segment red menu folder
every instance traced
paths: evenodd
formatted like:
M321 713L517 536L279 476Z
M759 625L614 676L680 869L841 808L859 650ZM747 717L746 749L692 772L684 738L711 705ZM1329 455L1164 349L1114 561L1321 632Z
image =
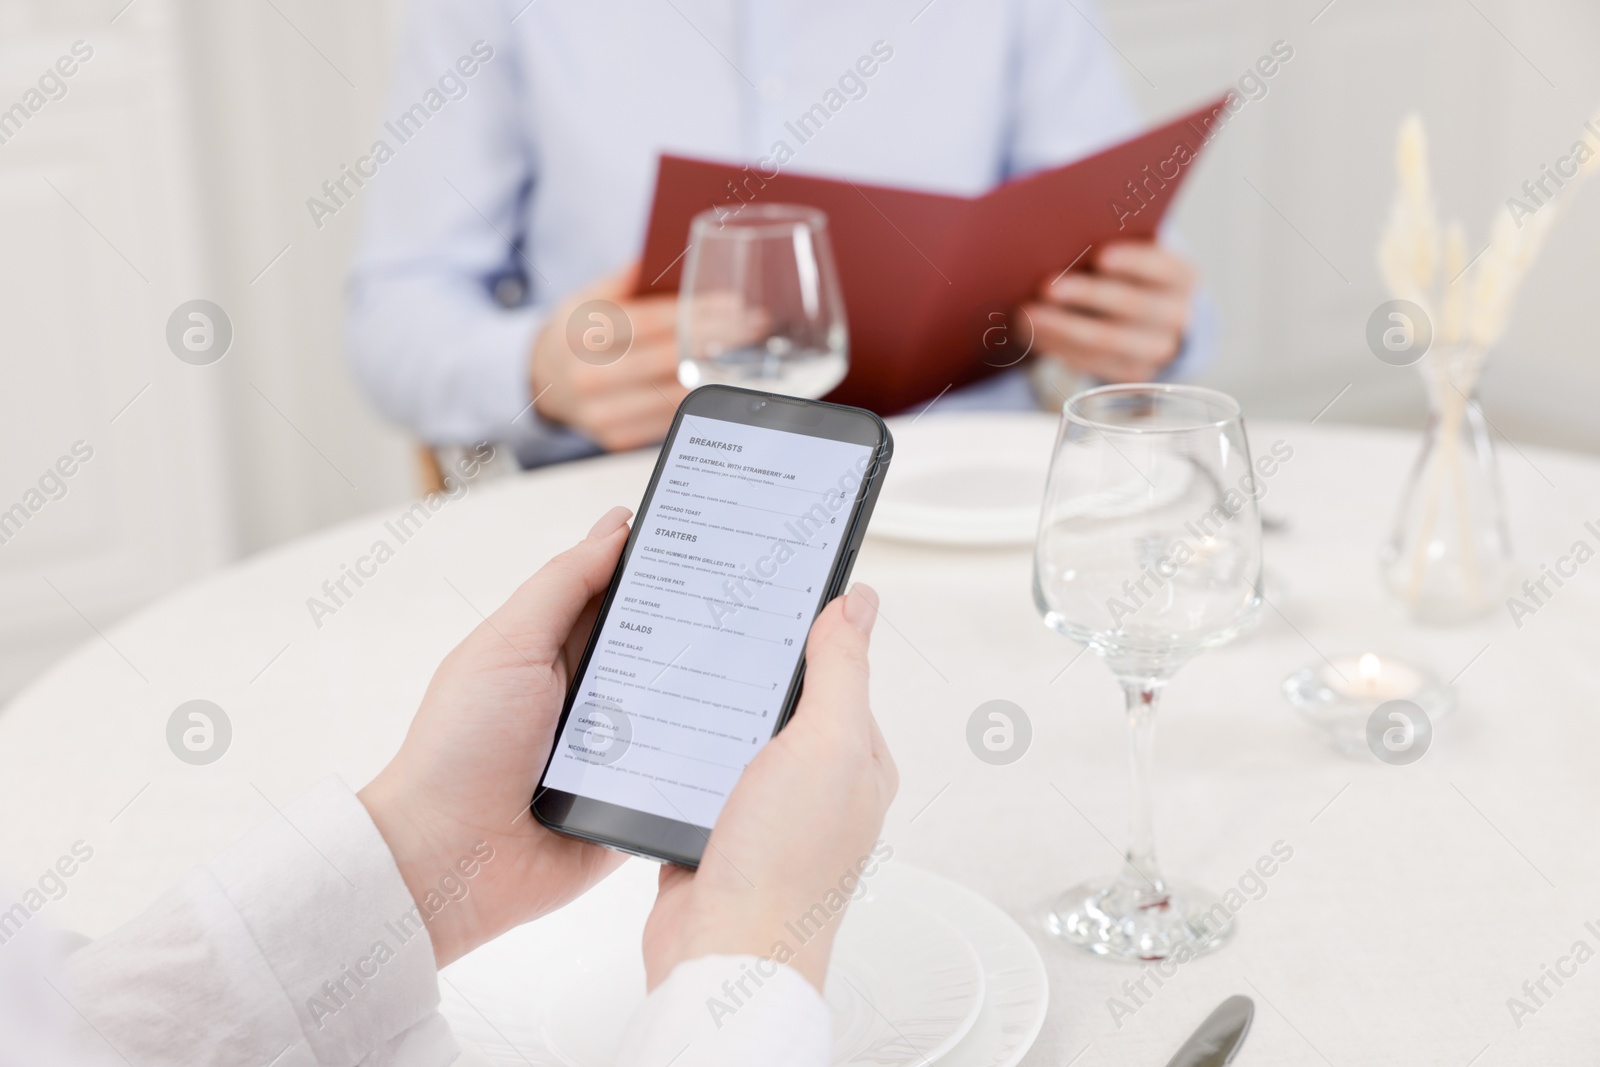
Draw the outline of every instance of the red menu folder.
M891 414L1014 365L1030 339L1018 336L996 346L993 327L1005 323L1010 309L1035 295L1041 281L1080 261L1092 247L1115 240L1150 238L1203 146L1218 133L1227 115L1222 99L1087 158L1005 183L979 197L960 197L787 173L768 176L758 168L662 155L640 273L642 293L677 290L692 216L715 206L732 213L745 203L800 203L826 212L850 329L850 373L828 399Z

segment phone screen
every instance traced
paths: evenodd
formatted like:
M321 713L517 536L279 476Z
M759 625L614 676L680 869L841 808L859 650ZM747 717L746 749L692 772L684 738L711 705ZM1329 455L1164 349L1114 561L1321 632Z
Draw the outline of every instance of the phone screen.
M686 413L668 444L654 493L635 520L637 531L543 782L544 787L710 829L742 771L772 737L851 519L851 508L875 454L868 445Z

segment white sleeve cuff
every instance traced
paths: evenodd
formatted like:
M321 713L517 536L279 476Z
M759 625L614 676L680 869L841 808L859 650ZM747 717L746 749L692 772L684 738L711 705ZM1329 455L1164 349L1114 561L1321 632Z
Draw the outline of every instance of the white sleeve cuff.
M352 1062L438 1009L437 972L430 937L389 849L360 800L337 778L328 778L283 809L282 813L213 861L208 868L245 925L292 1006L320 1062Z
M831 1061L831 1014L823 998L811 984L792 968L752 956L708 956L680 963L646 1001L631 1020L618 1061L619 1067L698 1067L826 1067Z
M340 781L330 777L192 876L133 921L73 954L69 964L76 1006L122 1054L136 1060L169 1062L180 1049L217 1058L213 1062L268 1062L279 1056L278 1067L333 1064L450 1064L458 1050L438 1009L436 968L429 935L382 837L356 796Z

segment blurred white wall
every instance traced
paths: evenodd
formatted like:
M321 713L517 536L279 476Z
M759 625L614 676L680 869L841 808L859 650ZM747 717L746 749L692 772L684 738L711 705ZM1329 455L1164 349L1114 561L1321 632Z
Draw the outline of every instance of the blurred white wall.
M1592 54L1600 35L1600 5L1587 0L1106 0L1105 31L1124 54L1127 79L1151 116L1170 113L1238 79L1280 39L1294 49L1294 57L1266 82L1267 95L1246 105L1210 150L1179 203L1178 222L1225 314L1225 345L1210 382L1241 397L1248 414L1309 419L1350 385L1324 419L1420 427L1427 407L1416 369L1389 367L1373 357L1364 340L1367 317L1388 296L1377 275L1375 249L1394 189L1394 136L1401 117L1414 110L1422 116L1431 139L1434 191L1444 219L1461 219L1472 255L1487 245L1490 220L1525 181L1568 150L1600 108L1600 69ZM1492 356L1482 389L1484 411L1495 426L1513 439L1600 452L1600 356L1591 303L1600 275L1600 182L1560 200L1566 213L1524 288L1509 333Z
M0 547L0 695L6 695L68 649L150 599L232 559L413 493L410 442L369 412L345 368L340 344L342 280L355 236L356 214L345 211L316 230L304 204L327 176L369 143L386 84L394 21L390 3L275 0L221 5L198 0L10 0L0 5L0 109L25 102L62 57L88 52L64 87L0 143L0 511L47 499ZM167 320L177 306L196 297L216 302L231 320L233 339L225 357L205 367L181 363L167 347ZM80 440L93 456L58 490L46 472Z
M0 151L0 511L21 500L80 439L95 453L0 551L0 696L140 604L218 565L414 492L409 440L369 412L346 370L340 347L341 287L359 216L343 211L316 230L304 201L367 144L380 112L396 21L394 1L8 0L0 4L0 108L10 107L79 39L95 53ZM1446 215L1463 217L1475 252L1508 195L1569 146L1600 103L1600 69L1588 54L1600 36L1600 6L1579 0L1106 0L1102 29L1126 58L1126 77L1152 119L1190 105L1234 81L1280 39L1295 49L1262 98L1249 103L1205 158L1180 204L1180 224L1225 314L1226 344L1210 378L1260 416L1310 418L1350 385L1324 419L1420 426L1424 401L1413 371L1379 364L1363 343L1366 317L1382 299L1373 251L1393 185L1392 136L1402 114L1419 110L1433 139L1436 191ZM1600 271L1600 186L1578 194L1529 283L1483 389L1489 418L1513 438L1600 451L1599 372L1590 298ZM164 339L168 315L193 297L219 303L234 324L231 351L209 367L179 363Z
M192 125L200 213L216 299L235 316L242 344L218 367L230 431L228 477L240 490L234 505L237 553L249 553L410 494L416 489L409 440L371 411L347 370L342 350L343 282L360 221L359 211L343 211L315 226L305 203L328 178L371 146L385 99L399 5L391 0L266 0L221 4L200 0L173 0L179 11L188 117Z

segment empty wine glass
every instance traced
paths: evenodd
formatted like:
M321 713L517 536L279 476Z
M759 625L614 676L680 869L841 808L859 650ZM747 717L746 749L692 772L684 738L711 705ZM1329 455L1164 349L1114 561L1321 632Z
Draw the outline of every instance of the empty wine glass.
M1124 869L1115 880L1081 885L1062 893L1045 918L1054 935L1098 954L1140 960L1190 957L1213 948L1232 932L1232 912L1212 896L1171 884L1157 868L1153 843L1150 785L1153 726L1159 695L1178 668L1199 652L1225 643L1247 628L1258 605L1262 554L1256 483L1238 403L1226 394L1194 386L1119 384L1079 393L1064 404L1035 546L1034 597L1047 625L1085 645L1107 662L1124 691L1130 728L1131 817Z
M689 389L707 383L733 384L807 398L821 398L843 379L848 367L848 330L823 212L796 204L744 205L733 212L719 207L698 214L693 221L679 301L679 380Z

